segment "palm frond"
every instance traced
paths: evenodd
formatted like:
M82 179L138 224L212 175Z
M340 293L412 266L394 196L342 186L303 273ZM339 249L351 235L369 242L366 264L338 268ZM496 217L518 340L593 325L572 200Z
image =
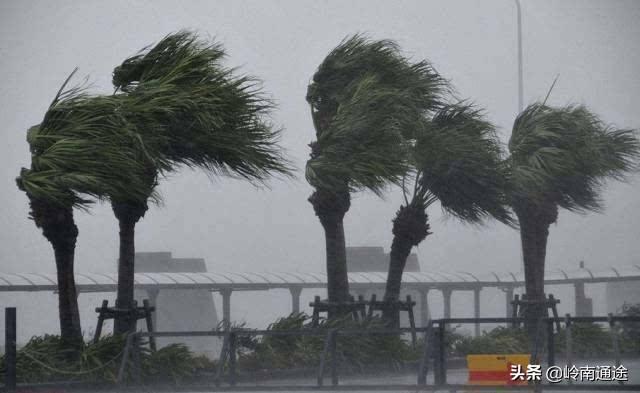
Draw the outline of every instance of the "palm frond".
M607 179L624 180L625 175L637 167L637 161L640 155L640 144L634 130L616 128L605 124L593 113L583 106L568 106L560 108L554 108L541 104L533 104L526 108L516 119L509 145L511 156L509 160L514 198L523 198L533 201L550 201L570 211L584 212L601 208L600 191L603 184Z
M313 186L330 188L346 184L351 191L366 189L379 193L387 183L399 183L409 167L406 158L408 144L422 124L423 117L444 105L442 95L449 90L448 84L427 61L412 63L401 54L396 43L388 40L373 41L359 34L345 40L329 53L316 72L308 89L307 100L311 107L317 138L313 145L312 157L307 163L306 178Z
M416 144L412 152L412 158L416 169L417 183L414 198L425 208L436 200L440 201L442 209L466 222L479 223L488 218L494 218L509 225L514 224L507 207L505 169L502 159L502 150L493 125L485 119L482 111L467 103L459 103L447 106L438 111L417 136Z
M132 90L142 83L147 83L160 80L174 84L198 84L202 78L210 77L210 70L223 71L220 62L225 56L222 46L216 43L208 44L198 40L198 36L188 31L181 31L166 36L155 45L144 48L137 54L128 58L120 65L114 68L112 82L117 89L127 92Z
M290 176L292 169L279 144L280 131L267 120L273 105L260 90L258 80L247 76L234 76L234 70L225 68L220 62L225 53L219 44L208 44L199 40L195 34L188 32L180 32L166 37L155 46L127 60L114 70L114 85L126 94L119 94L127 111L127 117L135 126L137 131L172 163L170 170L180 164L204 169L212 173L238 177L261 183L274 174Z
M35 198L46 199L63 206L86 207L92 200L88 197L103 198L140 198L145 200L150 196L155 197L151 186L155 181L153 168L164 165L162 157L155 152L150 152L122 115L119 100L113 97L91 97L82 88L74 87L58 95L45 115L42 123L30 129L27 137L32 153L31 169L21 171L19 186Z
M61 88L40 125L30 128L27 137L32 153L32 167L22 172L18 185L34 196L46 198L66 206L86 207L92 197L123 201L130 200L145 202L158 197L154 190L158 176L184 165L203 168L213 173L236 176L261 183L273 174L291 175L290 165L278 143L279 133L266 119L273 105L260 91L257 80L244 76L234 76L232 71L219 64L224 54L220 45L204 43L190 32L180 32L168 36L152 48L144 50L115 69L113 81L120 93L109 96L90 96L83 87Z

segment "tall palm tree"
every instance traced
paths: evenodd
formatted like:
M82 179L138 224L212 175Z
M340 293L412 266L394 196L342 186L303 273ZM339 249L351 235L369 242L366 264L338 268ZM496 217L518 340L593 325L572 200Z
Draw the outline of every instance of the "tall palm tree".
M505 197L505 179L500 147L493 125L487 121L479 110L470 105L462 103L444 107L430 119L425 119L422 127L417 130L414 143L410 151L414 184L411 192L411 198L407 198L407 189L403 187L405 202L399 209L393 222L393 238L390 255L389 268L384 299L388 303L382 315L391 325L398 326L399 322L398 302L400 293L402 276L406 262L412 248L419 245L431 232L426 209L438 200L444 211L465 222L479 223L488 218L495 218L508 224L512 223Z
M306 98L310 106L317 140L310 144L311 154L306 167L306 179L316 189L309 199L324 229L326 244L326 263L329 301L337 303L348 301L349 295L346 260L346 248L343 219L350 207L350 192L370 190L378 194L390 183L399 183L409 167L405 157L410 138L426 114L442 106L440 95L447 89L447 84L427 61L412 63L402 55L396 43L388 40L373 41L358 34L345 40L329 53L317 69L309 86Z
M233 71L220 64L225 54L221 46L200 41L194 33L180 32L166 37L153 47L127 59L114 70L113 83L128 118L147 145L160 152L169 164L164 167L148 166L145 184L149 192L148 196L112 199L112 206L120 227L120 246L118 276L117 307L129 309L133 305L135 242L135 225L144 215L147 209L147 200L155 186L159 175L185 166L201 168L213 174L237 177L256 183L261 183L274 174L290 175L290 166L277 143L279 133L265 119L273 105L263 95L257 85L258 81L250 77L233 75ZM121 315L116 321L114 331L119 334L127 331L136 323Z
M78 231L73 214L74 207L87 209L92 201L86 197L102 198L115 195L134 195L143 193L138 186L142 172L140 163L145 160L146 152L137 139L129 133L122 118L113 115L116 104L114 100L88 96L79 88L64 90L69 79L67 79L48 109L41 123L29 130L27 138L32 155L31 169L22 169L17 181L18 187L27 194L30 204L30 216L54 249L57 274L60 331L63 341L72 346L82 342L82 337L74 275L74 255Z
M529 105L515 120L509 144L510 186L510 203L519 221L525 276L526 296L529 304L525 312L530 339L533 343L536 331L536 321L545 314L544 274L547 242L550 224L556 222L559 208L581 213L602 210L600 194L606 179L624 179L624 175L634 168L640 149L640 145L633 130L619 129L604 123L593 113L583 106L550 107L543 103Z

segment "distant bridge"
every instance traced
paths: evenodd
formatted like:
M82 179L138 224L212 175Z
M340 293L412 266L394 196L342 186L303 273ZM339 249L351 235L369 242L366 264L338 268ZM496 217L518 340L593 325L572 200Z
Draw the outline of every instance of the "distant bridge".
M296 312L300 311L300 294L303 289L325 288L327 280L324 273L284 272L254 272L248 273L228 272L172 273L135 273L135 289L147 291L153 304L160 290L181 289L202 289L221 293L223 302L223 320L230 320L231 298L232 291L257 291L273 289L288 289L292 297L292 311ZM451 295L453 291L474 291L474 316L480 317L480 290L484 288L499 288L505 292L506 312L509 317L510 302L513 298L514 289L524 285L523 273L501 272L487 272L480 274L465 272L405 272L403 276L403 290L415 291L420 294L420 303L425 308L428 291L433 290L442 291L444 302L444 318L451 318ZM584 298L584 284L630 281L640 281L640 265L627 265L618 267L610 267L596 270L585 268L570 270L555 269L546 272L545 285L574 285L577 302ZM16 292L57 291L57 274L25 273L0 273L0 292ZM116 292L117 274L77 273L75 277L78 292ZM386 274L378 272L351 272L349 276L350 288L356 293L362 293L367 290L379 290L385 287Z

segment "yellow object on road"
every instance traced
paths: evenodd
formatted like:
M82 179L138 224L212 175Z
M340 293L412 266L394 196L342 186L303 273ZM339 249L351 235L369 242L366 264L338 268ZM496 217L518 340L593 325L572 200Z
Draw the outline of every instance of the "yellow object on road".
M467 355L467 362L469 377L468 383L471 385L527 385L526 377L523 381L519 379L513 380L511 372L513 365L520 365L521 370L526 370L529 363L530 355L526 354L511 354L507 355L501 354L491 354L489 355Z

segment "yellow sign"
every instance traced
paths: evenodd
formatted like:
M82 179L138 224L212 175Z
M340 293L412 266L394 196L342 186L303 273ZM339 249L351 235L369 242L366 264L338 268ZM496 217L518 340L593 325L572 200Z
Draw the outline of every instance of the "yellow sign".
M522 369L526 370L529 363L530 355L526 354L513 354L507 355L493 354L491 355L467 355L467 363L469 375L469 379L468 383L472 385L526 385L528 381L516 380L512 380L511 375L511 365L521 365Z

